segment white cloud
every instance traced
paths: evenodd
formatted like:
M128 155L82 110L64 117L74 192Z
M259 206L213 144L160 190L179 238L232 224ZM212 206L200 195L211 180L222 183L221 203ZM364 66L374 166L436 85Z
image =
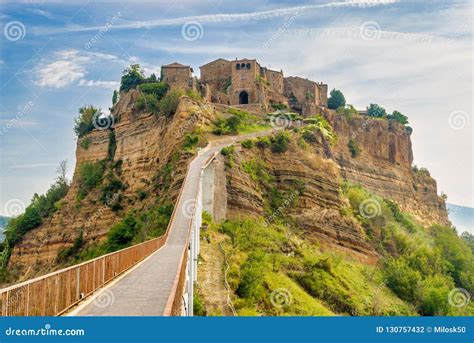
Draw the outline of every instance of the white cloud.
M371 19L367 16L342 17L324 28L295 29L291 28L279 34L268 49L263 44L275 34L275 27L267 27L259 32L253 32L251 41L246 35L224 31L215 42L203 41L192 45L178 44L169 41L153 47L172 53L209 56L229 58L240 57L256 57L262 65L283 71L285 75L296 75L327 83L330 89L337 88L343 91L348 101L362 109L370 103L379 103L390 112L396 109L407 115L414 132L412 139L415 159L415 163L427 167L438 182L438 191L446 191L451 202L473 207L473 132L474 118L472 114L472 61L471 36L465 34L466 26L457 26L457 18L463 18L467 8L457 7L449 11L433 11L412 16L413 27L417 28L418 22L423 22L423 30L411 29L405 21L399 28L398 17L394 19L391 14L380 14L376 19L382 28L373 40L364 40L360 31L361 24ZM448 121L451 112L463 110L470 119L471 126L461 130L453 130ZM145 46L141 40L138 45Z
M388 5L398 2L398 0L351 0L347 1L340 1L318 4L279 8L261 11L242 13L214 14L206 15L190 16L165 19L134 21L123 24L111 25L108 30L121 29L140 29L178 25L193 21L197 21L202 24L207 23L218 23L242 21L256 21L269 19L302 13L317 9L332 8L357 7L368 7ZM104 27L98 26L87 27L75 25L58 29L46 28L36 28L33 33L38 35L45 34L49 34L69 32L75 32L98 31Z
M113 81L91 80L81 79L79 82L79 86L94 87L112 89L116 89L120 86L120 82Z
M34 163L30 164L17 164L8 166L7 168L12 169L32 169L48 167L56 167L59 165L56 163Z
M36 125L39 123L35 121L25 120L14 118L10 118L12 119L0 119L0 124L9 124L13 126L31 126Z
M52 13L51 13L48 11L43 10L36 8L28 8L27 11L34 14L42 16L49 19L52 19L53 17Z
M85 76L85 68L81 65L78 64L73 61L62 60L60 61L56 61L46 65L39 72L39 79L37 84L43 87L49 87L60 88L66 86L79 79Z
M59 88L67 86L75 81L85 77L86 71L84 64L90 60L86 57L80 56L76 50L64 50L56 53L56 60L48 63L44 63L36 69L38 78L36 82L39 85L43 87L48 87Z
M35 71L37 75L36 83L40 86L44 87L61 88L72 84L79 80L82 82L81 86L104 86L106 81L91 81L91 83L83 79L87 74L87 66L99 61L120 61L117 57L113 55L100 53L88 52L79 52L78 50L71 49L54 52L54 60L42 61ZM111 83L107 85L111 88Z

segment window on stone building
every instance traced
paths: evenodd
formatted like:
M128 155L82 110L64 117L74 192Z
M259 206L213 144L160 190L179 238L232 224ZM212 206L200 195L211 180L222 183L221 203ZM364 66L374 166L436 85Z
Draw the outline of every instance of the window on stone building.
M246 69L250 69L250 63L247 63L246 65Z
M244 69L245 67L245 63L241 63L241 69Z
M240 64L236 64L236 70L240 70L241 69Z

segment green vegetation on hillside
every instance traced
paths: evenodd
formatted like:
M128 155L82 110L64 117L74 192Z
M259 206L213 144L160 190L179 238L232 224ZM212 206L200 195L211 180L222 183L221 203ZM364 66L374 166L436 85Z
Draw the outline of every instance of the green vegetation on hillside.
M314 135L315 132L318 132L331 144L335 143L337 139L337 136L332 127L326 119L320 115L313 116L303 119L304 123L309 124L301 129L302 138L309 142L313 142L318 141Z
M387 115L387 119L392 119L399 123L404 125L407 124L408 124L408 118L400 112L395 110L392 114Z
M166 93L166 94L160 101L158 107L159 105L159 114L166 117L171 117L176 111L179 104L179 101L184 92L178 89L173 89Z
M392 120L401 124L404 125L408 124L408 117L396 110L393 111L392 114L387 114L386 110L384 108L377 104L373 104L371 103L367 108L367 114L369 117L380 118L384 118L390 120ZM407 126L407 132L408 130L410 135L412 130L411 127Z
M61 205L61 201L67 193L69 189L69 183L66 177L67 166L65 161L62 161L58 169L58 176L47 192L43 195L39 195L35 193L31 202L26 208L24 213L15 218L11 218L4 230L5 234L5 240L3 244L3 249L1 253L0 279L4 282L7 281L8 276L6 271L6 267L13 247L17 244L26 233L42 224L43 220L51 216Z
M349 139L348 146L348 148L351 154L351 157L356 158L360 153L360 149L357 143L354 139Z
M235 108L227 108L227 114L231 115L225 118L221 118L217 120L213 123L212 133L219 135L233 135L253 132L262 130L272 127L268 125L263 123L262 123L260 118L249 113L245 111Z
M345 105L347 106L341 106L337 108L336 112L339 114L341 114L350 119L359 114L358 113L357 109L352 105L350 104Z
M96 162L85 162L79 166L78 173L78 194L77 196L79 201L83 199L90 191L98 186L102 180L106 165L106 161L98 161Z
M79 116L75 120L75 124L74 131L78 137L82 137L93 130L94 130L94 122L98 117L102 115L101 109L96 108L91 105L87 106L84 106L79 109Z
M437 225L426 228L419 225L407 214L401 211L395 203L375 196L357 185L345 183L343 189L343 195L348 198L353 215L360 221L370 241L382 256L382 269L385 283L401 299L415 305L420 315L459 315L474 314L473 304L462 307L450 306L451 294L456 287L464 289L472 294L474 290L474 259L472 251L469 247L457 234L453 228Z
M468 303L467 298L474 290L474 261L470 237L460 238L453 228L436 225L424 228L394 202L375 195L357 185L345 181L342 185L340 195L342 202L348 204L341 209L341 213L353 222L358 222L367 241L380 256L378 264L374 266L365 265L346 255L327 249L321 250L317 242L310 240L291 218L288 211L298 205L299 197L304 191L304 184L296 182L292 185L277 183L268 166L257 157L241 160L234 149L225 152L228 161L230 155L234 167L239 160L239 168L250 176L254 187L262 196L264 213L259 218L247 217L242 213L234 220L228 220L220 225L214 224L208 226L227 237L223 245L230 267L227 276L233 296L231 300L239 315L319 315L331 313L345 315L474 315L474 305ZM248 149L259 149L271 147L272 137L262 137L243 144Z
M84 261L137 244L164 234L173 211L173 205L169 203L165 203L160 205L156 204L142 210L130 210L119 223L115 224L107 233L107 237L105 241L98 245L85 246L81 233L75 240L71 247L60 250L57 257L57 262L72 264Z
M173 89L169 90L168 85L163 83L149 83L140 85L140 94L135 102L135 109L138 111L145 111L169 118L174 115L180 102L180 98L185 95L196 101L202 101L201 96L195 91L191 90Z
M371 103L367 108L367 115L370 117L375 117L379 118L386 117L386 111L384 108L377 104L373 104Z
M208 228L225 234L228 238L223 245L230 267L226 277L233 292L232 303L239 315L326 315L341 314L364 315L411 315L415 312L412 307L404 303L392 294L390 290L382 284L383 277L378 268L364 265L354 260L346 260L341 255L322 252L316 244L312 244L288 225L276 222L271 224L252 218L243 218L239 220L227 220L220 225L213 224Z
M126 68L123 72L121 79L120 91L126 92L134 88L143 83L145 79L144 72L141 68L139 64L133 64Z

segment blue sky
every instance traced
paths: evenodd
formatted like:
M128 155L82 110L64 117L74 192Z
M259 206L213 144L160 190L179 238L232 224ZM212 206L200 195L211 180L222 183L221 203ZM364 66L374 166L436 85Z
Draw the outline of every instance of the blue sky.
M472 10L470 1L449 2L441 1L273 1L205 1L185 0L181 1L138 2L34 1L0 2L0 196L0 214L8 214L12 202L27 204L35 192L44 193L53 181L57 164L67 158L71 175L75 161L75 139L73 125L79 107L86 104L98 105L106 112L123 70L129 63L140 63L148 73L159 73L160 65L176 61L192 65L197 75L201 65L216 58L257 58L262 65L283 70L286 75L296 75L327 83L329 87L341 89L349 102L362 109L372 102L381 104L390 112L396 109L406 114L414 131L412 138L416 164L427 167L438 182L439 191L444 191L451 203L474 207L473 176L472 57Z

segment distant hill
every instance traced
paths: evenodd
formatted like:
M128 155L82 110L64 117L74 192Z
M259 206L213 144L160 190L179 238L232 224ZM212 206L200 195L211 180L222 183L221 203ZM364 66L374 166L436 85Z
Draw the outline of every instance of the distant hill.
M4 238L3 230L6 226L9 219L8 217L0 216L0 242L3 242Z
M447 203L447 205L449 212L449 217L455 227L456 227L459 234L465 231L467 231L474 235L474 208L466 207Z

